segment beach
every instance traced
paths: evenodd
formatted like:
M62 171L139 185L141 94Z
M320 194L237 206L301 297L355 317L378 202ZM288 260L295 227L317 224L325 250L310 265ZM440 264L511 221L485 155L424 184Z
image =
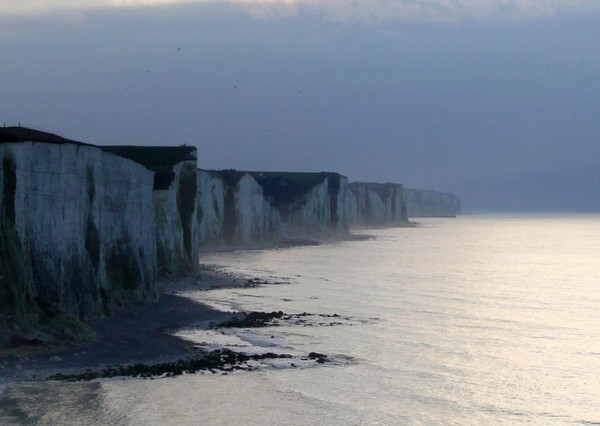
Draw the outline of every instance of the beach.
M161 294L158 301L127 312L120 312L110 317L90 321L89 325L97 336L92 342L71 345L63 348L43 347L23 347L15 354L0 358L0 376L2 381L29 380L43 380L52 375L59 373L67 373L72 374L90 369L99 370L116 365L149 364L171 362L188 357L194 350L191 343L169 333L185 327L208 327L212 324L223 321L232 315L181 295L185 291L209 291L213 289L234 288L257 284L252 281L223 273L205 267L192 276L176 279L162 279L161 284Z

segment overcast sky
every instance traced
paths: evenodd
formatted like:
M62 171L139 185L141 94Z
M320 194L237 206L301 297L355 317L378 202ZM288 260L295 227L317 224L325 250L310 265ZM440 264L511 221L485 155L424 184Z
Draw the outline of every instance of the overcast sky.
M600 210L600 0L293 0L239 1L113 0L70 0L0 0L0 120L9 125L19 123L94 144L196 145L201 168L254 170L337 171L354 180L399 182L411 187L435 189L459 194L467 210Z

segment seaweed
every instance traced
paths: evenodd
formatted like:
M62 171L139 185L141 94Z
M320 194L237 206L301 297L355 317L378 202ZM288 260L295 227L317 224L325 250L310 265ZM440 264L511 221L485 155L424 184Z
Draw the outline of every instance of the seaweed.
M269 359L292 358L292 355L271 353L257 354L246 354L225 349L221 349L176 361L152 364L137 363L129 366L116 366L97 371L90 370L77 374L57 374L49 377L45 380L53 380L73 382L80 381L88 381L100 378L109 378L122 376L147 378L164 376L172 377L184 374L192 374L199 371L210 371L221 370L227 372L237 370L249 370L253 367L247 366L247 362ZM323 358L322 354L311 353L308 358L320 363Z
M264 312L259 312L253 311L239 316L235 316L224 321L216 325L217 328L253 328L264 327L272 325L275 319L281 319L285 315L282 311Z

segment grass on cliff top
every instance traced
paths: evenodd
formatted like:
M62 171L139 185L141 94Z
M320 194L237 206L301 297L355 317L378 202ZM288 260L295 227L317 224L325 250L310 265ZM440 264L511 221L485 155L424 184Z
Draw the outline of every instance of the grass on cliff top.
M132 146L100 146L102 150L112 153L139 163L148 169L155 172L167 172L172 170L173 166L180 162L190 160L195 160L196 157L193 153L196 147L188 146L160 147Z

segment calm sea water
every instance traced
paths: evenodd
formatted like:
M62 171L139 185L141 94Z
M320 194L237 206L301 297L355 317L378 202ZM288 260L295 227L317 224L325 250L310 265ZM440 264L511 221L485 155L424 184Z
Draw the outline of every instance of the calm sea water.
M418 228L400 228L365 231L375 239L269 251L244 251L206 255L203 261L235 273L290 283L256 288L223 290L189 295L225 309L235 309L340 315L339 325L328 326L330 320L315 315L310 326L288 325L250 331L233 330L223 334L186 329L180 334L206 346L222 344L245 351L277 351L301 355L314 351L329 354L336 363L316 367L310 363L262 365L257 371L223 375L204 374L154 380L108 380L89 383L34 383L11 386L0 395L0 424L89 425L215 425L480 424L600 424L600 216L469 216L456 219L421 220Z

